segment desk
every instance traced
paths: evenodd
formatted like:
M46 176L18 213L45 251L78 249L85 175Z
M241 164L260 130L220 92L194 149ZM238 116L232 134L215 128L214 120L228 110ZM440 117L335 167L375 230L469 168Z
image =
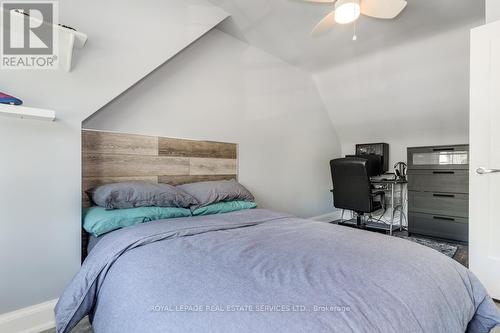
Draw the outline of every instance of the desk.
M407 180L395 179L380 179L374 178L370 180L373 186L377 188L378 187L385 191L390 192L391 210L391 217L390 222L389 233L392 237L394 226L394 219L395 213L399 207L400 211L401 210L399 218L399 229L401 232L403 227L402 223L402 219L404 207L404 203L403 199L404 195L404 185L407 184ZM396 205L395 200L395 190L396 186L399 186L400 196L400 201L398 205Z

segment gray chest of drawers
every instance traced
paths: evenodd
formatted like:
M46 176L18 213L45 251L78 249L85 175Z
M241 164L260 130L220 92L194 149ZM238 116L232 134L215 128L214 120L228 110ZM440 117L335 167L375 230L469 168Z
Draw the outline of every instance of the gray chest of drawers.
M468 241L468 171L469 149L468 145L453 145L449 146L414 147L408 149L408 232L412 233L466 242Z

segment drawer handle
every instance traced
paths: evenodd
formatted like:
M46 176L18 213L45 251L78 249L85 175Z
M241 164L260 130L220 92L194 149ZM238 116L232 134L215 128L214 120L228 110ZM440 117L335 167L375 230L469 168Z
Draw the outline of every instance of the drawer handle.
M433 171L433 174L455 174L455 172L453 171Z
M442 197L455 198L455 195L453 194L440 194L434 193L433 196L436 197Z
M480 167L476 169L476 173L481 175L485 174L496 173L500 172L500 169L487 169L483 167Z
M433 216L434 219L441 220L451 221L455 221L455 219L453 218L443 217L437 216Z
M453 151L456 149L452 147L448 147L450 148L435 148L432 150L436 152L443 151Z

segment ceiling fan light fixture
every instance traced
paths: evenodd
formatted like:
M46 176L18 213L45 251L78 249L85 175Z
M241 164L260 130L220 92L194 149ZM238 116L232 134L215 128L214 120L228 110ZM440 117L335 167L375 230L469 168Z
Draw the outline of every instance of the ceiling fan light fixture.
M335 16L334 18L337 23L342 24L347 24L353 22L359 18L361 11L359 0L338 0L335 5Z

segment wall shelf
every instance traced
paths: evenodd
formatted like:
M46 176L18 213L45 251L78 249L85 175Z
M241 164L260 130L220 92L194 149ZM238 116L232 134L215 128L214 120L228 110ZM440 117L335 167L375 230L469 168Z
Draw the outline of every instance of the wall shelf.
M0 115L2 116L13 117L23 119L30 119L48 121L54 121L56 115L55 111L51 110L36 108L22 106L18 106L5 104L0 104Z

